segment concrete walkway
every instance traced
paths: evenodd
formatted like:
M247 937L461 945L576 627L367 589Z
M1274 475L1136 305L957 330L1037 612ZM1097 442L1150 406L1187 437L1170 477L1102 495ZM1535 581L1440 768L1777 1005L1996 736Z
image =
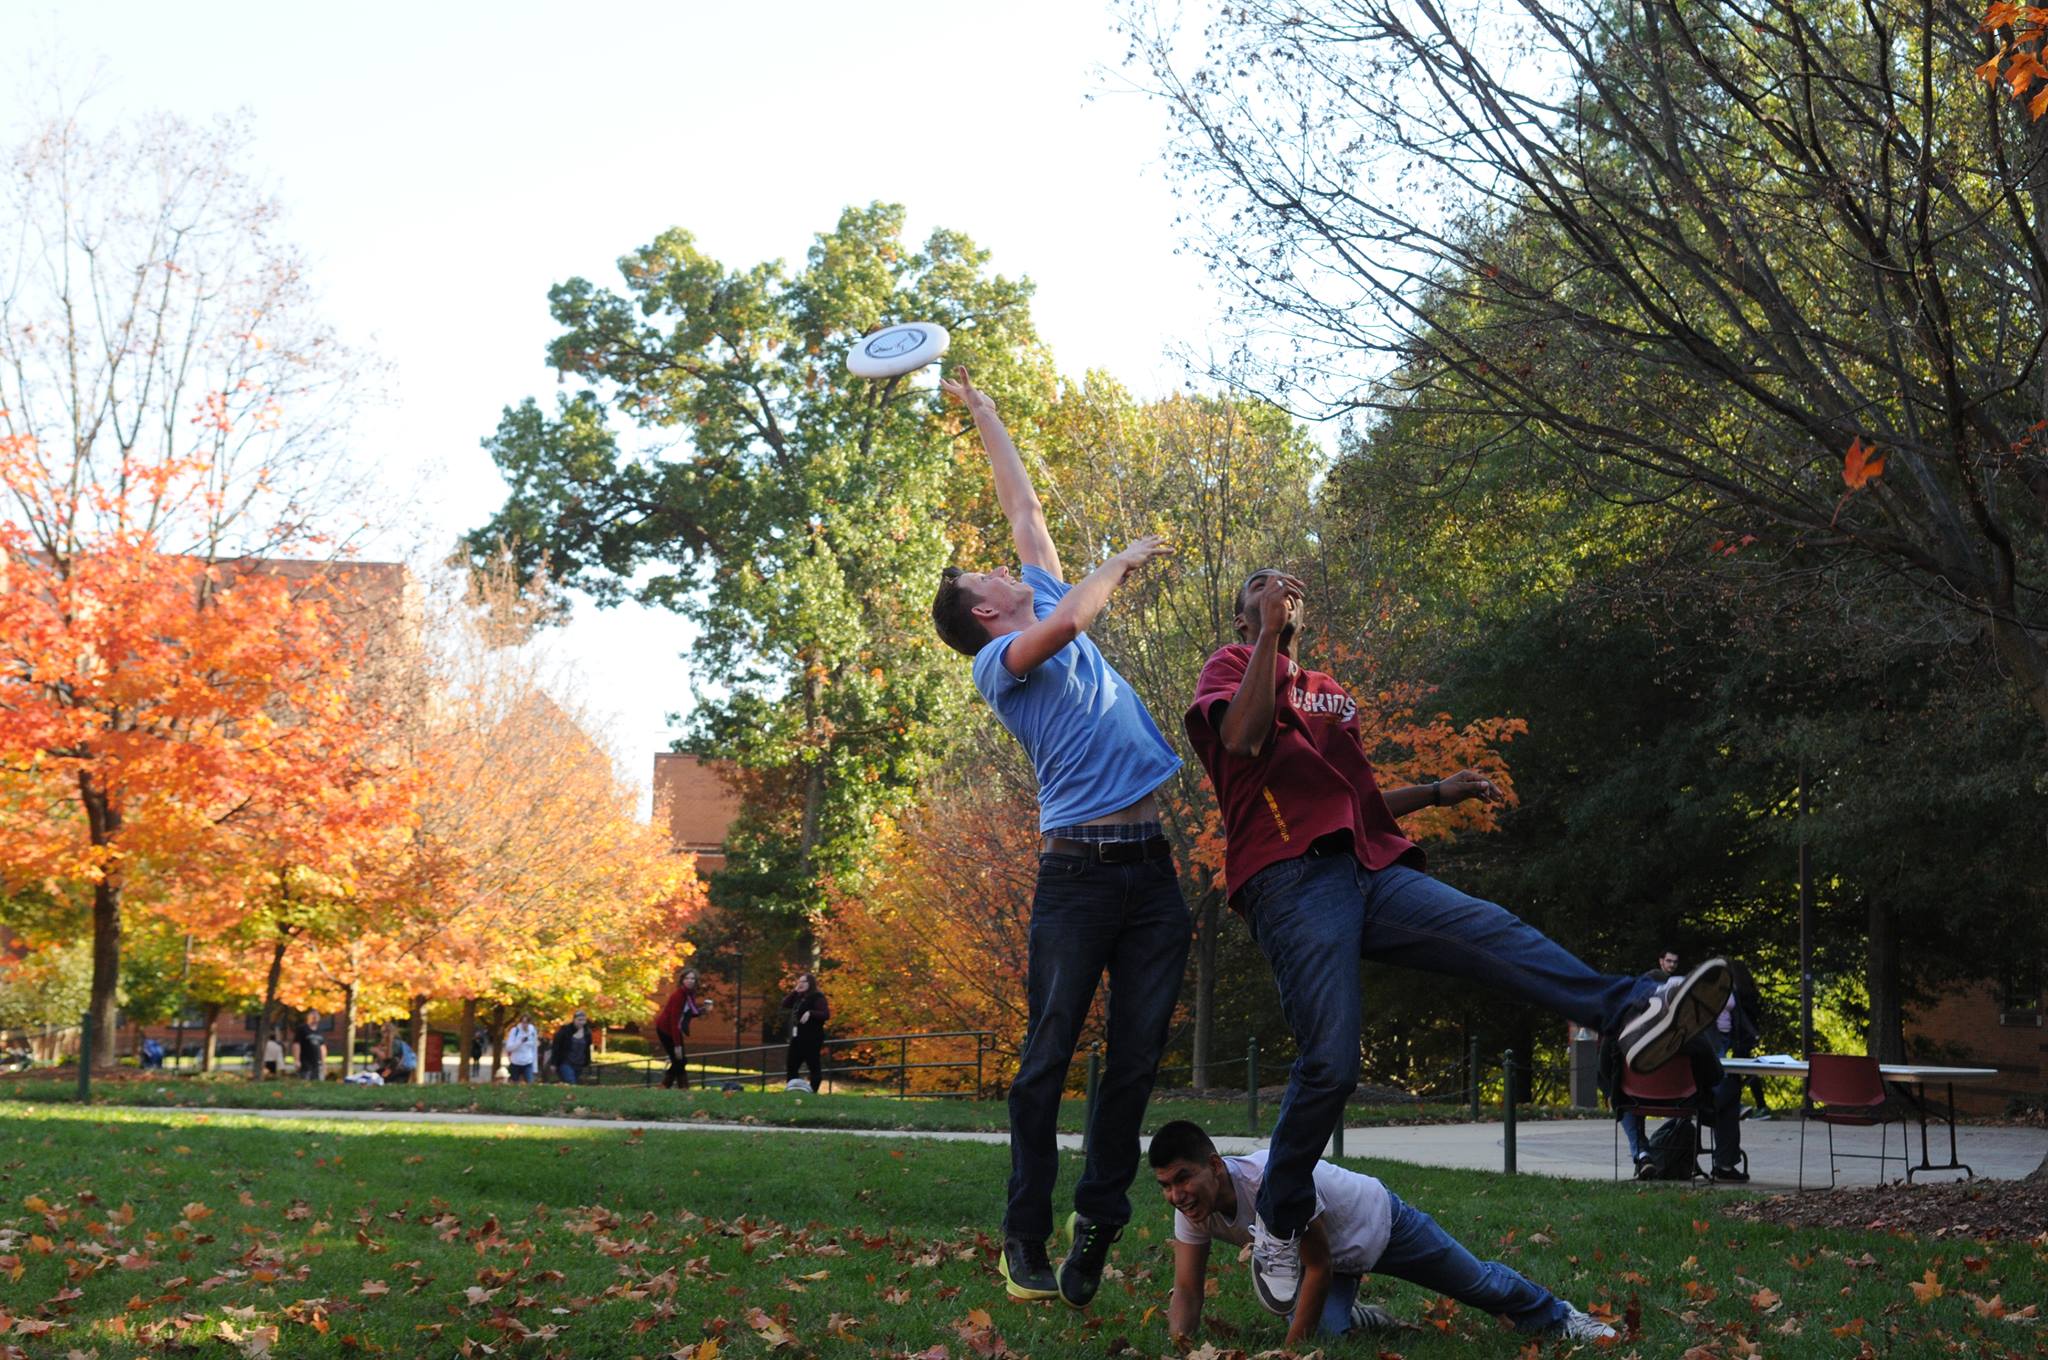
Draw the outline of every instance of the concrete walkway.
M175 1107L175 1113L288 1120L325 1120L502 1128L509 1126L573 1129L629 1127L660 1133L840 1134L898 1141L910 1138L1003 1145L1008 1143L1007 1133L982 1131L830 1129L710 1122L613 1121L571 1117L448 1112ZM1346 1128L1345 1157L1494 1172L1503 1170L1503 1130L1499 1123ZM1518 1125L1517 1164L1520 1172L1600 1181L1614 1177L1614 1122L1604 1119L1531 1122ZM1958 1132L1959 1153L1980 1178L2015 1179L2030 1173L2048 1153L2048 1130L1963 1126ZM1800 1121L1793 1119L1743 1122L1741 1130L1754 1188L1792 1188L1800 1168ZM1809 1185L1828 1183L1827 1129L1817 1123L1806 1132L1805 1169ZM1842 1153L1875 1151L1879 1137L1876 1129L1836 1129L1836 1149ZM1867 1186L1879 1182L1877 1161L1842 1160L1836 1183ZM1238 1155L1265 1146L1265 1140L1217 1133L1214 1141L1225 1155ZM1887 1129L1890 1157L1885 1176L1896 1181L1902 1174L1899 1130ZM1936 1124L1927 1131L1932 1161L1947 1161L1947 1128ZM1919 1128L1907 1125L1908 1161L1919 1160ZM1079 1149L1080 1135L1060 1134L1061 1148ZM1959 1172L1923 1173L1923 1181L1961 1178ZM139 1113L171 1112L162 1107L119 1107Z

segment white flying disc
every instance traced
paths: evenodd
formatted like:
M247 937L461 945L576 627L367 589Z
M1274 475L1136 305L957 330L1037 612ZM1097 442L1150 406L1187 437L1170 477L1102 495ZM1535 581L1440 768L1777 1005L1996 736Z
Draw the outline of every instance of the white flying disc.
M907 374L934 362L945 353L949 343L948 331L935 323L915 322L889 326L861 338L847 355L847 368L856 376L869 379L883 379Z
M814 1093L808 1081L801 1077L788 1079L785 1088L785 1092Z

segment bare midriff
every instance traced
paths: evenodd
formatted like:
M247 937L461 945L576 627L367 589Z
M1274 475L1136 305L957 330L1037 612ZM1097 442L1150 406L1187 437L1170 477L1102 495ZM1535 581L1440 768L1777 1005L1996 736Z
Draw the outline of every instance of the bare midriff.
M1078 825L1109 825L1160 821L1160 813L1156 795L1150 794L1126 808L1089 820Z

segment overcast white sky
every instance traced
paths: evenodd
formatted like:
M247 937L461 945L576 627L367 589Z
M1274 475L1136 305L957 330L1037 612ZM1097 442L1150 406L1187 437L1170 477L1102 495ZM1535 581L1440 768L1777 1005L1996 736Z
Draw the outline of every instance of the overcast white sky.
M1122 55L1103 0L1044 0L1026 5L680 4L379 3L342 7L99 1L46 10L8 3L9 45L86 70L102 63L100 115L155 106L193 117L245 108L255 120L257 172L276 186L336 326L394 366L397 400L360 425L360 449L403 484L422 466L433 473L408 536L440 547L493 512L504 490L479 443L507 403L553 390L545 290L570 275L615 282L614 260L670 225L682 225L729 265L799 256L845 205L883 198L909 206L914 234L944 223L993 250L996 269L1036 280L1035 319L1066 372L1106 367L1142 392L1161 393L1184 380L1169 346L1203 346L1216 311L1197 263L1175 253L1174 203L1160 168L1162 113L1102 76ZM613 717L608 736L641 782L669 738L663 715L689 705L686 629L669 613L583 607L563 641L590 682L590 706Z

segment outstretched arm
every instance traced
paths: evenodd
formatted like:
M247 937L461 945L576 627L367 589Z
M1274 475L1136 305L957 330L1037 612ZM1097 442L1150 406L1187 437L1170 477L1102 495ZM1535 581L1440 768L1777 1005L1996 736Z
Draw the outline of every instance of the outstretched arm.
M1041 567L1057 579L1063 579L1058 554L1050 538L1040 501L1021 457L989 397L973 385L965 366L958 366L953 379L942 380L942 390L965 406L976 426L992 468L999 505L1011 527L1021 563Z
M1139 538L1068 591L1051 613L1019 633L1004 652L1004 663L1010 674L1021 678L1087 630L1119 584L1137 568L1171 550L1158 535L1149 535Z
M1390 813L1397 818L1420 809L1436 806L1449 806L1474 798L1497 803L1505 801L1505 795L1491 779L1478 770L1464 769L1439 781L1386 791L1384 795Z
M1193 1340L1198 1333L1202 1313L1210 1244L1185 1242L1177 1239L1173 1243L1175 1272L1174 1283L1169 1302L1169 1331L1175 1339Z

